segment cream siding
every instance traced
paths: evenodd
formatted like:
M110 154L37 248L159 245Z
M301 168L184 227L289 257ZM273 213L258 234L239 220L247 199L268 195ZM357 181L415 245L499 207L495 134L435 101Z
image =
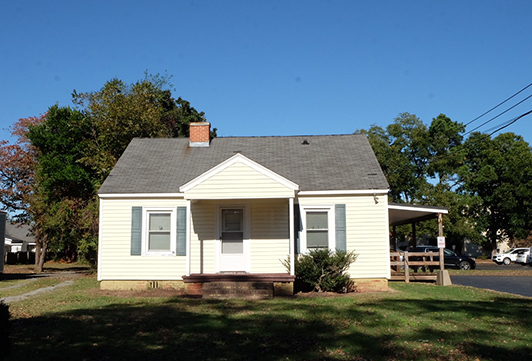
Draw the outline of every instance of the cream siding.
M190 273L216 273L217 227L217 218L221 206L246 205L249 210L250 230L248 269L253 273L283 273L287 271L281 262L289 256L289 199L262 199L192 200L191 209L190 249L186 251L190 256ZM188 205L185 199L116 199L102 198L101 202L99 260L98 280L180 280L187 272L187 256L130 256L131 232L131 211L133 206L150 207L182 207ZM346 196L309 196L299 197L296 202L303 206L331 206L338 204L346 204L346 219L347 247L359 255L349 271L352 278L390 278L387 194L378 194L378 203L373 196L364 195Z
M185 198L190 199L235 199L258 198L285 198L294 196L294 191L266 175L241 162L236 162L186 192Z
M191 273L215 273L215 261L216 249L215 232L216 202L210 201L193 201L191 207L192 218L191 239Z
M287 258L289 254L289 203L287 199L282 200L267 200L253 201L251 204L251 273L286 273L288 272L281 262Z
M100 199L100 211L99 260L99 267L98 280L172 280L179 279L186 274L186 256L130 256L131 242L131 215L133 206L152 207L179 207L186 206L186 201L182 199L137 199L133 200L115 199Z
M389 235L387 200L387 194L379 194L377 204L373 196L362 195L346 197L299 197L299 204L303 206L321 206L339 204L346 204L346 227L347 247L349 251L354 250L358 255L357 259L351 267L349 273L352 278L390 278Z

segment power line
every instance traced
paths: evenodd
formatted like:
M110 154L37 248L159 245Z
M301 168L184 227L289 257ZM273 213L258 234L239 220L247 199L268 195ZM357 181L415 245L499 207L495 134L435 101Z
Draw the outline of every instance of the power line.
M465 126L467 126L490 112L506 102L522 92L531 86L532 86L532 82L525 87L511 96L505 100L487 111L474 119L466 124Z
M495 133L513 124L518 120L528 115L532 114L532 110L531 110L527 112L509 120L489 129L485 131L487 132L492 131L489 135L484 133L485 136L489 137ZM469 132L464 134L465 135L470 134L472 131Z
M489 136L490 136L499 131L505 128L514 123L518 120L532 113L532 110L529 111L519 116L508 122L503 126L502 126L498 129L497 129L488 135Z
M465 135L466 135L476 130L489 123L495 119L509 111L522 103L532 97L532 94L527 97L514 105L485 122L473 129L464 134ZM468 123L469 124L472 122Z

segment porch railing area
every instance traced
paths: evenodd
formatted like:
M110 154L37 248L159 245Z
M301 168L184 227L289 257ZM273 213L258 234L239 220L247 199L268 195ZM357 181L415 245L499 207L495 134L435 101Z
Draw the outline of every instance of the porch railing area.
M411 281L437 281L437 273L432 271L444 271L443 257L444 256L437 252L410 252L406 251L396 252L390 252L392 273L391 271L391 281L403 281L407 283ZM439 260L435 260L435 257L439 257Z

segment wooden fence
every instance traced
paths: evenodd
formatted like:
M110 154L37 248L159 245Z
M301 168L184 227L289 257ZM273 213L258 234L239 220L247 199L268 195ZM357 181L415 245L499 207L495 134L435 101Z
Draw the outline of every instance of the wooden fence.
M444 270L443 258L443 249L441 248L439 253L437 252L410 252L406 251L402 252L390 252L392 273L391 276L391 280L402 281L408 283L411 281L437 281L437 273L431 271L436 270ZM439 260L435 260L435 257L439 257Z

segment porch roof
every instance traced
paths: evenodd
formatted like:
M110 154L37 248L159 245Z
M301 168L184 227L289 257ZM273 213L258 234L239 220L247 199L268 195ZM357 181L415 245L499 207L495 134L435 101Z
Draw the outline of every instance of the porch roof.
M433 206L417 205L394 203L389 203L388 208L390 226L395 226L413 223L430 219L437 218L439 214L448 214L448 208Z

